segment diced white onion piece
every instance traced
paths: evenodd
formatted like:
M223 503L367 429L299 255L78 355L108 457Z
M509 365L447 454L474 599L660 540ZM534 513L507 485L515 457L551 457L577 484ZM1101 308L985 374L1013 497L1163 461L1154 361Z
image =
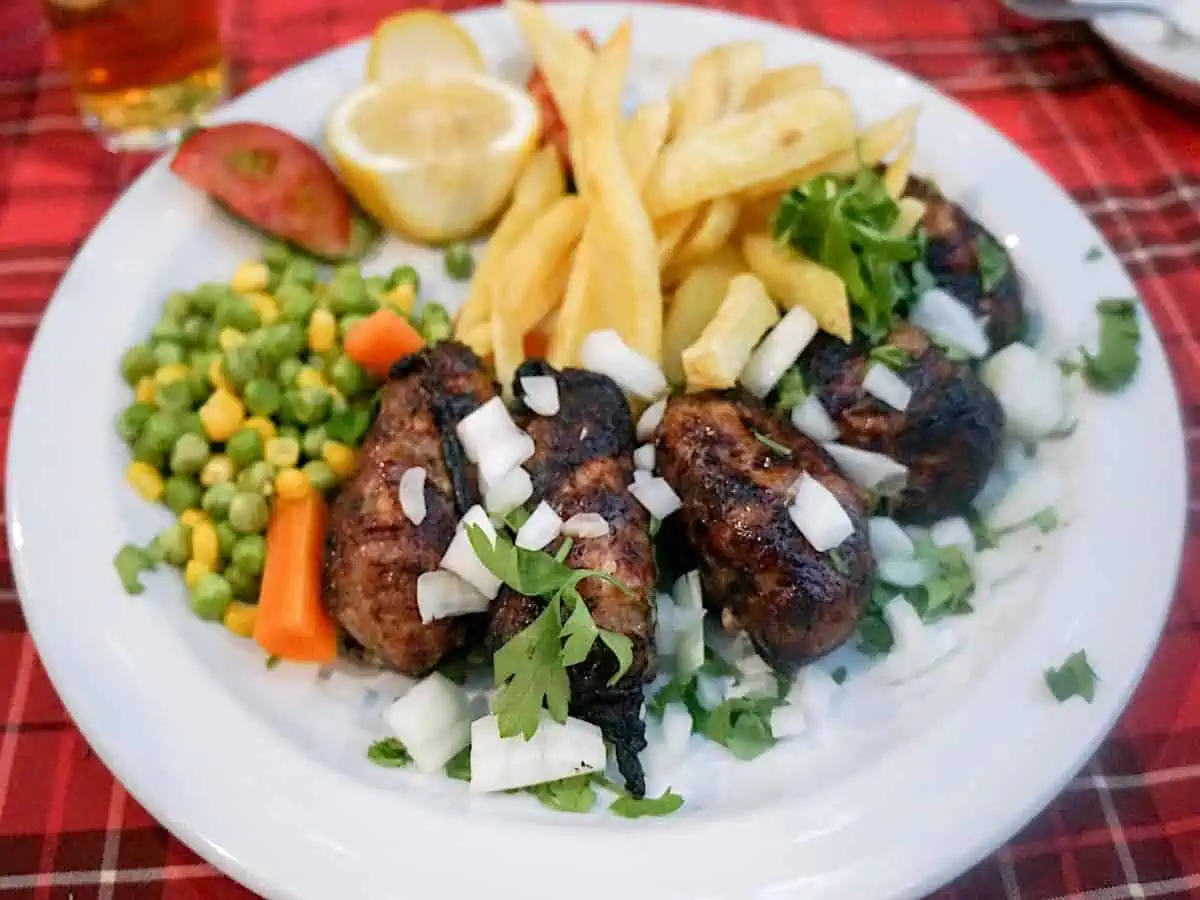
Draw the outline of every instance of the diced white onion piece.
M626 391L648 400L654 400L667 392L668 386L665 376L659 366L627 345L615 330L607 329L590 333L584 340L580 349L580 360L584 368L606 375Z
M987 356L990 346L984 327L968 307L957 298L940 288L934 287L925 291L911 311L909 317L910 322L935 337L962 350L975 358Z
M1057 473L1043 463L1035 463L1018 478L987 516L985 521L988 527L995 532L1003 532L1029 524L1041 512L1058 504L1062 496L1062 483Z
M656 613L655 646L658 652L667 656L675 655L680 628L676 606L669 594L658 594L655 601Z
M815 441L823 443L836 440L838 433L837 426L816 396L808 395L802 402L793 407L791 414L792 423L799 431Z
M525 376L520 379L524 403L534 412L543 416L554 416L559 412L560 406L559 392L556 379L552 376Z
M638 440L644 442L653 440L656 432L663 419L668 400L664 398L650 405L639 418L636 427L636 435Z
M426 623L439 619L486 611L490 600L471 584L449 571L439 570L421 574L417 580L417 602L422 622Z
M469 459L473 462L478 462L488 448L504 440L522 434L512 419L501 397L494 397L462 419L456 427L456 432Z
M915 608L900 594L883 606L883 614L892 634L894 651L903 652L920 646L925 636L925 626Z
M726 691L731 680L723 677L704 675L697 675L696 680L696 696L701 706L708 710L712 710L723 702L726 697Z
M810 724L819 727L823 725L829 720L833 704L837 698L841 688L821 666L809 665L801 671L789 695L805 714Z
M1010 439L1002 444L1000 452L1000 465L1009 478L1014 480L1030 468L1034 461L1023 441Z
M983 590L991 590L1019 575L1029 564L1034 552L1030 546L1006 542L1004 545L983 550L974 557L972 564L972 572L977 585Z
M771 391L786 371L796 360L816 335L819 325L808 309L795 305L766 336L754 351L739 376L740 383L753 395L762 399Z
M410 467L404 471L399 480L398 489L398 497L402 512L415 525L420 525L426 517L427 511L424 493L427 473L423 467Z
M643 484L647 484L655 478L652 473L644 469L636 468L633 474L633 478L634 484L640 485Z
M1059 429L1068 418L1068 399L1066 382L1056 363L1045 358L1032 348L1022 343L1013 343L999 351L984 363L981 369L981 378L996 396L1005 414L1006 429L1013 435L1027 441L1041 440Z
M656 450L655 445L651 443L647 443L637 448L633 454L633 459L636 469L643 470L649 472L653 472L656 460Z
M470 736L469 702L466 692L441 674L435 673L418 682L383 713L385 723L394 736L402 742L419 770L426 772L438 771L457 753L467 746Z
M536 733L527 741L521 733L504 739L500 737L497 716L491 715L476 720L470 727L471 755L471 791L480 793L511 790L605 769L606 752L600 729L593 724L569 717L564 723L556 723L543 711Z
M974 554L976 547L974 533L965 518L960 516L944 519L934 524L930 529L930 537L935 546L942 547L958 547L968 559Z
M543 500L538 505L530 516L518 531L515 542L517 547L530 550L541 550L561 534L563 523L561 517Z
M911 558L915 552L914 542L896 521L890 518L876 516L868 520L868 533L870 545L873 553L877 558Z
M534 455L535 447L532 438L523 432L506 438L484 450L483 454L477 462L481 476L489 486L496 484L511 471L524 463Z
M764 659L756 653L753 652L741 657L735 662L735 666L743 676L747 678L765 675L772 675L773 671L768 663Z
M681 500L674 490L666 480L660 477L653 477L639 481L637 471L634 473L634 483L629 489L635 498L655 517L661 521L665 519L681 507Z
M977 511L986 515L999 501L1008 490L1010 478L1002 465L997 465L993 468L979 493L972 499L972 505Z
M907 480L908 468L885 455L837 443L826 443L823 447L847 476L859 486L866 489L886 494L897 493L902 490Z
M494 484L489 484L485 492L484 506L489 514L503 516L525 503L532 494L532 482L529 473L521 467L513 469Z
M794 499L789 508L789 513L794 523L815 550L825 552L838 546L854 532L853 524L839 500L819 481L806 472L792 488Z
M880 580L890 585L903 588L913 588L927 581L933 575L933 565L928 560L911 558L883 558L878 560L877 567L877 574Z
M586 539L604 536L610 533L609 523L601 515L594 513L578 513L573 515L562 524L561 533L570 537Z
M788 703L774 709L771 714L770 725L773 736L777 739L784 739L801 735L809 730L807 718L798 706Z
M894 643L893 649L886 661L886 674L891 683L901 683L912 679L926 672L956 649L958 641L954 633L943 626L926 626L909 602L899 595L884 606L883 615L892 632Z
M672 756L677 757L686 753L693 727L692 717L683 705L673 703L665 707L661 723L663 742Z
M863 380L863 389L884 403L899 411L906 411L912 396L912 388L888 367L880 363L871 363Z
M682 679L690 677L703 665L705 650L703 630L703 594L698 570L692 570L678 578L673 586L674 616L676 627L676 676Z
M459 523L453 538L440 563L440 567L454 573L473 586L490 600L496 597L502 582L480 561L471 544L467 531L467 525L476 525L483 529L490 541L494 543L496 536L495 528L481 506L472 506Z

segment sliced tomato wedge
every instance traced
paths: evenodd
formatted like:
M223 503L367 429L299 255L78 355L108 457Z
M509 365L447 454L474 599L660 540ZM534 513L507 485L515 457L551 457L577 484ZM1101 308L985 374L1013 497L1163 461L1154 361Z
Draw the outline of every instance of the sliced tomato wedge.
M347 256L352 250L352 201L332 169L313 148L286 132L263 124L246 122L208 127L193 132L182 141L169 167L173 172L254 227L318 255L333 258Z
M540 106L542 127L541 142L555 146L565 171L570 175L570 161L567 129L541 70L535 68L527 81L526 89ZM595 40L587 29L579 29L576 34L593 50L598 49Z

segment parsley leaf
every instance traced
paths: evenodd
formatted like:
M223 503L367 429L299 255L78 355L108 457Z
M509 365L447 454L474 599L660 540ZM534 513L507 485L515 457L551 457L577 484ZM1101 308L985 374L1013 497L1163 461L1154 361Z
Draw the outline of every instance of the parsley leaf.
M124 589L128 594L133 595L141 594L144 590L140 577L142 573L154 570L157 564L153 556L147 551L132 544L126 544L120 548L114 559L114 566Z
M623 818L638 818L652 816L664 816L672 814L680 809L684 804L684 799L679 795L674 793L668 788L660 798L635 798L628 794L623 794L614 801L609 808L612 813Z
M729 677L734 679L736 683L741 677L741 671L710 647L705 647L705 660L698 671L699 674L711 677Z
M1099 246L1093 246L1087 250L1084 256L1084 260L1088 262L1092 262L1100 260L1103 256L1103 252Z
M1059 520L1056 512L1052 507L1048 507L1034 516L1033 521L1043 534L1047 534L1058 528Z
M672 703L681 703L687 709L693 720L693 730L700 730L707 719L708 712L699 701L694 677L683 679L673 679L658 692L647 704L647 711L661 720L667 706Z
M1114 392L1128 385L1133 378L1139 364L1138 345L1141 337L1134 300L1125 299L1106 299L1099 302L1096 307L1100 322L1099 352L1093 355L1081 346L1083 378L1094 389L1106 392Z
M528 740L536 733L543 707L548 710L555 722L565 722L570 693L568 678L562 656L560 602L556 596L546 606L534 622L509 640L494 656L494 680L499 689L495 709L501 738L522 734Z
M984 292L990 292L997 287L1008 271L1010 263L1006 252L988 235L981 233L976 238L975 243L981 280L981 286Z
M832 670L831 677L835 684L842 685L846 681L848 674L847 668L844 666L840 666Z
M1074 696L1079 696L1090 704L1095 696L1095 685L1097 677L1086 657L1086 651L1079 650L1069 656L1060 667L1047 669L1045 673L1045 681L1050 691L1059 702L1064 702Z
M576 813L586 813L592 809L598 796L592 786L593 777L591 773L531 786L526 790L531 794L543 805L556 811Z
M792 454L792 450L758 431L752 429L752 435L762 444L770 449L777 455L789 458Z
M471 778L471 749L469 745L460 751L446 763L444 771L448 778L469 782Z
M375 764L382 767L393 768L406 766L411 758L403 744L397 738L385 738L371 744L367 751L367 758Z
M504 522L514 534L522 527L529 518L531 514L523 507L518 506L504 516Z
M330 440L334 440L352 446L357 446L369 428L373 417L371 412L361 407L354 407L332 415L326 423L326 431Z
M929 560L935 564L935 573L923 584L904 593L925 622L936 621L946 615L970 613L972 609L969 602L974 589L974 578L969 562L958 546L939 547L927 538L916 542L916 557Z
M892 345L881 345L871 349L869 356L870 360L881 364L892 370L898 370L911 364L914 358L912 353L900 347Z
M777 394L776 407L780 412L788 412L805 400L808 393L804 378L798 367L793 366L785 371L778 384L776 390Z
M783 702L774 698L739 697L725 700L712 710L700 731L709 739L724 746L736 757L743 760L754 759L774 746L776 740L771 730L770 721L771 712Z

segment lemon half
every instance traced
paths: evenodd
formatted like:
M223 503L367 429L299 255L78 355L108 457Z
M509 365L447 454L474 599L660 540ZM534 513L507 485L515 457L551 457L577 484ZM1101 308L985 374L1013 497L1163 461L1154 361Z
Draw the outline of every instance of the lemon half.
M435 76L401 78L364 85L343 99L327 123L327 141L344 182L368 212L390 229L426 243L440 243L473 236L500 211L523 165L535 147L541 126L537 106L524 91L483 74L446 73Z
M481 72L484 67L482 55L470 35L448 15L434 10L424 9L402 12L385 19L374 30L368 53L367 76L372 82L414 75L426 75L451 71Z

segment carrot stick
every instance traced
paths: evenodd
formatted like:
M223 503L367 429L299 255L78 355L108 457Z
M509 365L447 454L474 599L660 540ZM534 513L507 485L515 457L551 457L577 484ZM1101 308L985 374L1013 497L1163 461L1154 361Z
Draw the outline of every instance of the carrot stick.
M380 309L351 328L345 337L344 344L345 350L351 359L373 374L381 376L386 375L391 365L401 358L424 347L424 342L420 334L404 317L389 309Z
M321 603L321 577L325 523L325 507L319 491L310 490L300 499L276 498L267 532L266 562L261 584L254 638L267 653L284 659L306 662L332 662L336 656L336 636L333 623Z

